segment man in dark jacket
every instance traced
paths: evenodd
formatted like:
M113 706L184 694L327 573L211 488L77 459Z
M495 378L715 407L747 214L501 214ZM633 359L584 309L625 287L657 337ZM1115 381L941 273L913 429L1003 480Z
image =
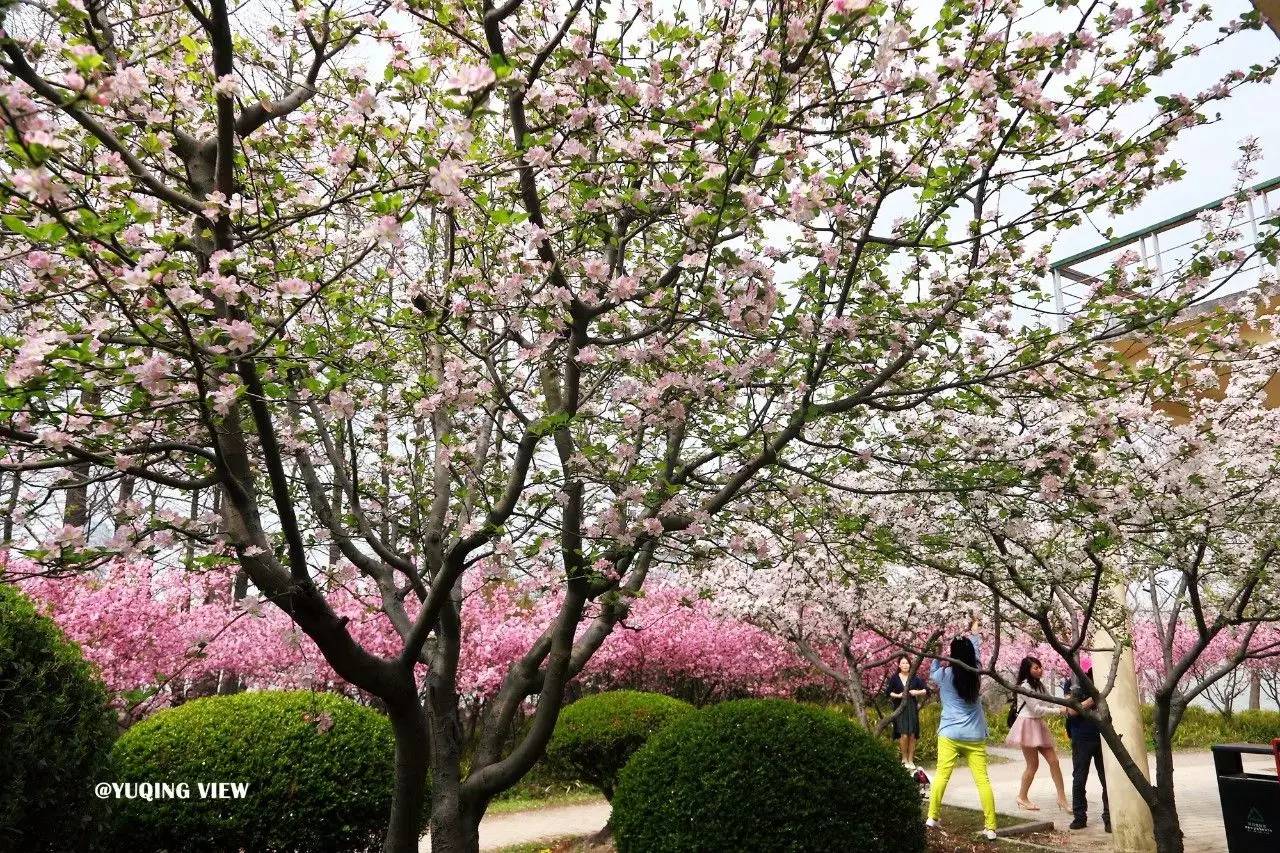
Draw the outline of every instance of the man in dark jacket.
M1111 832L1109 807L1103 763L1101 735L1096 722L1070 709L1064 725L1071 741L1073 766L1072 779L1073 820L1069 827L1074 830L1084 828L1087 824L1086 786L1091 762L1096 766L1098 778L1102 786L1103 809L1102 818L1105 831ZM1085 693L1076 681L1068 678L1063 685L1064 692L1079 700ZM1093 699L1085 699L1081 704L1086 708L1093 708ZM1093 676L1092 668L1087 668L1086 673L1091 681Z

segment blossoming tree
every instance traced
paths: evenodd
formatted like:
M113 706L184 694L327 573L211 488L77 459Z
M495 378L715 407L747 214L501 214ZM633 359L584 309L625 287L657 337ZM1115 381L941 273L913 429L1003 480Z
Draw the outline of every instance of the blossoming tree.
M1202 107L1272 69L1233 74L1202 94L1150 99L1150 80L1195 52L1171 49L1205 13L1175 5L1062 2L1035 11L1014 3L943 2L936 16L865 0L728 0L700 9L540 0L331 0L233 7L224 0L64 0L0 8L0 219L5 356L0 423L14 544L56 576L144 552L195 570L225 562L312 639L337 674L383 701L396 734L396 784L385 850L415 851L428 772L433 849L474 852L486 804L528 770L546 747L569 681L586 666L655 570L693 555L756 506L780 499L781 471L889 452L896 439L878 430L881 412L924 410L946 389L995 394L1103 334L1015 330L1013 305L1040 300L1048 250L1025 243L1099 209L1122 210L1182 170L1161 155L1178 133L1204 120ZM502 680L465 775L461 756L459 658L466 633L463 578L553 573L563 586L558 606ZM369 645L325 593L338 558L350 562L394 633L394 649ZM513 742L514 715L536 695L532 725ZM1148 322L1152 305L1124 322Z
M1183 849L1173 781L1173 736L1189 704L1244 665L1280 657L1275 630L1280 621L1280 453L1271 437L1280 423L1280 410L1272 408L1280 343L1255 341L1257 329L1271 329L1269 294L1248 296L1240 310L1202 317L1190 330L1165 330L1143 339L1146 356L1128 367L1117 364L1087 379L1123 389L1119 396L1085 395L1081 402L1025 405L1006 400L991 419L975 413L956 420L953 427L971 440L970 451L946 476L953 483L980 468L989 483L999 469L1008 472L1007 486L974 492L923 492L908 508L884 502L868 513L866 535L899 545L898 559L911 559L989 590L996 642L1011 632L1034 631L1098 703L1093 716L1124 772L1152 811L1158 851L1174 853ZM1149 781L1118 734L1106 699L1115 684L1117 654L1110 655L1111 668L1086 677L1080 653L1119 645L1131 647L1145 664L1143 678L1154 707L1155 777ZM987 673L1012 690L1001 669L988 664Z

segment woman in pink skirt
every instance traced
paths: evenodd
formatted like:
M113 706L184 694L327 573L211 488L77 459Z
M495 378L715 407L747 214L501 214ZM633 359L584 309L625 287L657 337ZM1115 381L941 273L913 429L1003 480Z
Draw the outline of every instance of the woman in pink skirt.
M1056 752L1054 739L1043 718L1050 714L1066 712L1065 706L1021 694L1016 696L1016 718L1011 726L1005 743L1022 749L1026 765L1022 775L1020 791L1017 800L1018 807L1028 810L1039 810L1039 806L1029 800L1029 790L1037 772L1040 758L1046 760L1057 791L1058 806L1064 810L1070 810L1065 794L1064 783ZM1025 684L1029 689L1042 694L1047 693L1042 683L1043 667L1037 658L1029 656L1022 659L1016 683L1020 687Z

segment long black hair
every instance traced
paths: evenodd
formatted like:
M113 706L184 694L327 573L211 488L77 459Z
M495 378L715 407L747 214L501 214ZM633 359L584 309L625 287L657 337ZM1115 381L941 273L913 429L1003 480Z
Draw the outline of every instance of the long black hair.
M1045 692L1044 687L1040 679L1032 677L1031 672L1032 667L1037 665L1042 666L1041 661L1033 656L1025 656L1020 665L1017 677L1017 686L1027 682L1034 689L1039 692Z
M950 658L963 666L953 664L952 669L954 687L961 698L967 702L975 702L979 696L979 676L977 672L978 663L975 649L971 640L966 637L958 637L951 640L949 654Z

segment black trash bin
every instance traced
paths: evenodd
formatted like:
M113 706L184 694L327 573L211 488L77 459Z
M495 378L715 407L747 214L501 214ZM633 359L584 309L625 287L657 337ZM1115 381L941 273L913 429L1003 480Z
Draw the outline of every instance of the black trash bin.
M1272 746L1250 744L1227 744L1212 746L1229 853L1277 853L1280 849L1280 778L1270 773L1244 773L1242 756L1246 754L1273 756Z

